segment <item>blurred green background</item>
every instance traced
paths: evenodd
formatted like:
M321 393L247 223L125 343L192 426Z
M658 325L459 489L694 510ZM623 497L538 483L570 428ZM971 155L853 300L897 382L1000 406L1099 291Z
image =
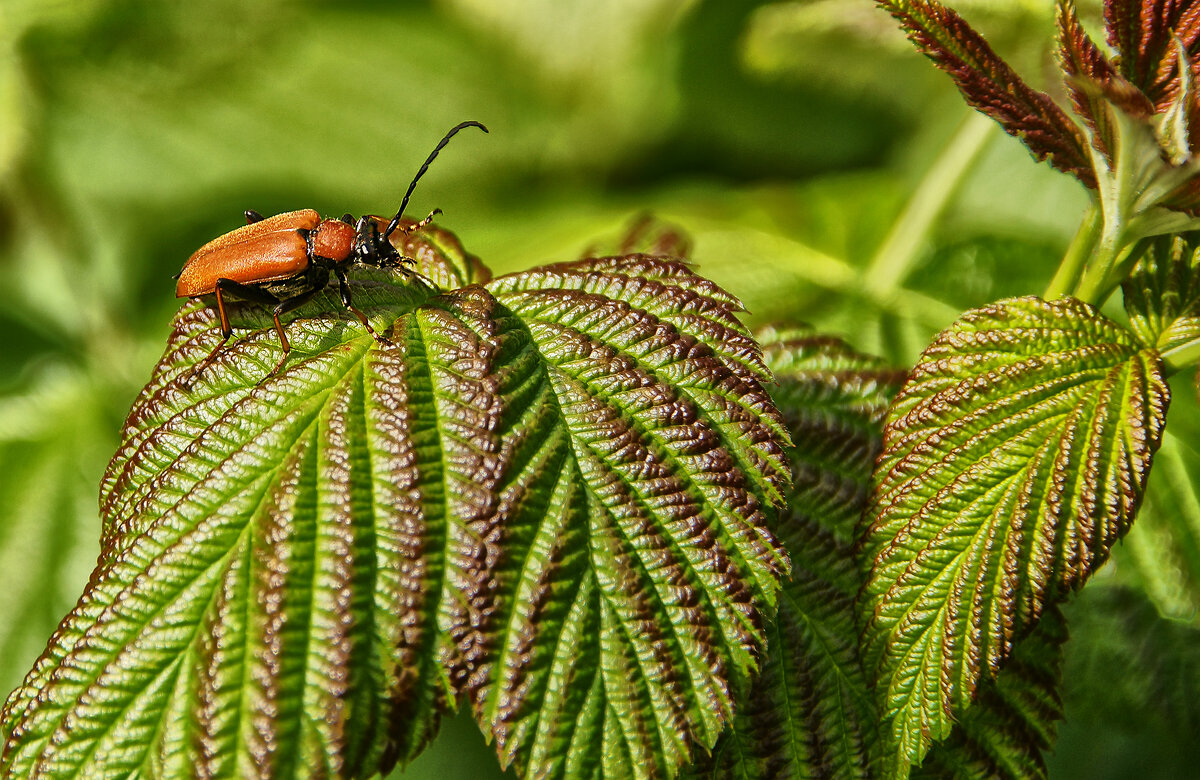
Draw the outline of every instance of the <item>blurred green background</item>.
M736 0L444 0L432 3L104 0L0 0L0 471L0 689L15 687L81 591L98 551L97 484L131 402L161 350L176 306L170 277L202 242L238 226L247 207L268 213L312 206L325 214L392 213L416 167L448 127L466 118L483 121L492 134L464 133L445 150L419 188L409 214L444 208L440 221L498 273L569 258L649 210L691 234L699 269L745 300L751 322L800 319L844 336L860 348L909 365L932 335L969 306L1043 290L1088 201L1075 181L1033 163L1020 145L965 108L948 80L913 51L870 0L817 0L767 3ZM1198 428L1190 383L1182 380L1149 505L1129 539L1070 612L1074 628L1065 663L1068 718L1051 761L1054 778L1191 777L1198 762L1200 523ZM1049 79L1053 0L962 0L956 4L1034 84ZM439 778L500 776L470 718L458 717L405 776Z

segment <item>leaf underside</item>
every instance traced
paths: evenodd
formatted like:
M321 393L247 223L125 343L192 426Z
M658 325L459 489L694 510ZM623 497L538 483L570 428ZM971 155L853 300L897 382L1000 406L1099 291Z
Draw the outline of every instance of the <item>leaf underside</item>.
M1008 659L1015 641L1030 632L1044 611L1079 586L1107 557L1112 544L1126 531L1140 501L1152 457L1159 444L1169 395L1157 354L1083 302L1026 298L1003 301L971 312L937 338L918 363L890 410L865 522L864 550L871 567L863 596L866 664L878 681L878 694L890 731L884 739L902 760L918 764L932 742L948 736L956 716L967 709L981 680L993 676Z
M233 306L237 336L203 373L191 372L217 341L212 308L186 304L152 380L135 404L102 485L103 552L86 591L4 711L4 771L15 776L366 776L412 759L435 732L439 715L465 697L505 763L535 777L668 777L700 746L711 747L731 714L731 693L755 668L786 557L766 523L788 486L784 427L761 384L767 373L755 344L736 319L737 301L678 262L636 255L551 266L444 293L420 278L357 270L351 279L355 303L391 343L377 345L327 291L287 326L294 350L281 372L267 376L281 353L268 315L252 306ZM407 250L424 278L459 283L488 276L448 235Z

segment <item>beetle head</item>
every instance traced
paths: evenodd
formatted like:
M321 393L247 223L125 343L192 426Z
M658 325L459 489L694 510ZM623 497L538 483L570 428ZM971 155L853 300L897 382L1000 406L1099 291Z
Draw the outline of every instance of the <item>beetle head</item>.
M379 229L377 220L369 216L364 216L359 219L356 229L356 238L353 253L353 261L365 265L386 269L400 267L405 259Z

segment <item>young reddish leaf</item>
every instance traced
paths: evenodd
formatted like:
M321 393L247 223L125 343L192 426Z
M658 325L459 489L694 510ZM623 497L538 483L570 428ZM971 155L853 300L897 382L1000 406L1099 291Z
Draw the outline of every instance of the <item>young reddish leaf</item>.
M1061 0L1058 5L1057 16L1060 64L1067 77L1066 84L1077 113L1091 128L1096 148L1108 157L1110 163L1118 142L1109 106L1116 105L1133 117L1147 121L1155 112L1155 106L1137 87L1122 76L1084 30L1078 18L1074 0Z
M1200 53L1200 7L1189 0L1105 0L1105 19L1109 43L1120 55L1118 62L1125 77L1147 95L1160 111L1175 99L1178 88L1178 63L1174 50L1174 39L1178 39L1192 60Z
M1028 86L957 13L934 0L876 0L899 21L917 47L953 78L960 90L972 106L996 120L1010 134L1020 139L1038 160L1047 160L1055 167L1076 177L1086 186L1095 189L1096 182L1083 133L1054 102L1049 96Z
M970 705L978 683L1004 665L1016 639L1031 630L1044 610L1082 584L1107 557L1112 544L1127 530L1140 501L1153 454L1159 445L1169 393L1157 354L1087 305L1067 298L1051 302L1023 297L972 311L933 341L889 411L882 456L877 464L863 545L872 565L863 600L868 664L878 678L880 699L890 726L889 744L902 759L918 764L932 742L949 735L954 719Z

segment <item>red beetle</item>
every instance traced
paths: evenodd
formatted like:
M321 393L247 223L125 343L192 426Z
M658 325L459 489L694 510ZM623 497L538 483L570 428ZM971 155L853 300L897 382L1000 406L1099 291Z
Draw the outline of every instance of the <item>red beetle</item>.
M245 212L247 224L209 242L193 253L177 276L176 296L189 298L215 294L222 338L210 355L195 368L196 374L208 365L232 334L225 306L226 296L272 306L274 322L284 353L271 373L279 371L291 349L280 316L305 304L329 285L331 272L337 281L343 305L353 313L379 343L390 343L376 333L362 312L353 305L345 271L354 264L393 269L412 259L401 256L388 239L397 229L414 188L443 147L462 129L473 126L488 131L480 122L466 121L452 128L434 148L410 184L396 215L386 225L382 217L366 215L356 221L348 214L339 219L323 219L312 209L293 211L266 218L254 211ZM440 210L435 209L427 218L401 231L407 234L429 223Z

